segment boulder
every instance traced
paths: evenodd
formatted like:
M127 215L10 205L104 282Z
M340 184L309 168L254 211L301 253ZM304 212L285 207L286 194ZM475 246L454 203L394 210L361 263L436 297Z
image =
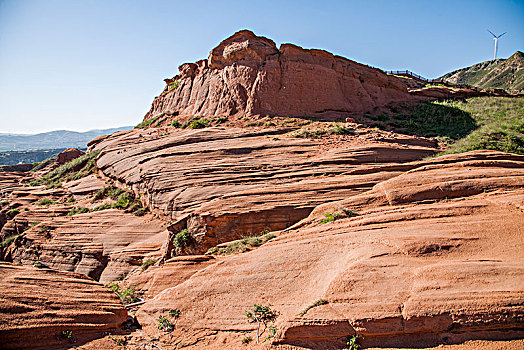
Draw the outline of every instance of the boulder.
M57 164L62 165L85 154L86 153L82 151L77 149L72 148L68 148L57 155L56 162Z

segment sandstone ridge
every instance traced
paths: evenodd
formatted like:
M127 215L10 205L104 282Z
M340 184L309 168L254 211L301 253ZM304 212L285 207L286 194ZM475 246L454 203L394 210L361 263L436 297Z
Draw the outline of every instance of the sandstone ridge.
M264 115L337 117L366 112L393 102L413 100L404 84L395 77L387 75L382 71L321 50L313 49L308 50L292 44L282 44L279 49L272 40L258 36L247 30L242 30L221 42L216 48L212 49L208 58L194 63L187 63L180 66L178 76L165 80L167 84L161 95L156 97L149 112L145 115L145 121L162 115L201 116Z

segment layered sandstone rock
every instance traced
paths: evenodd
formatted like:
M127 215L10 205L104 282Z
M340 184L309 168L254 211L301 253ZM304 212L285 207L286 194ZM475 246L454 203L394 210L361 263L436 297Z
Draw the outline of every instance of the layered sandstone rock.
M179 75L166 80L167 85L162 94L155 99L150 110L145 117L145 120L164 114L187 116L277 115L288 116L314 116L335 117L370 111L377 107L394 102L413 100L404 84L395 77L386 75L382 70L366 66L322 50L307 50L292 44L282 44L279 49L272 40L258 36L247 30L241 30L222 42L210 52L208 59L179 66Z
M378 183L369 191L347 196L344 200L317 207L308 219L254 251L222 259L192 275L185 282L166 289L142 307L137 314L139 321L152 333L158 332L153 327L156 318L174 306L183 312L175 338L187 346L199 339L215 339L218 349L221 338L213 336L218 331L229 332L241 348L239 331L248 334L255 328L245 320L244 312L254 304L271 304L279 311L277 343L310 348L342 348L346 336L354 334L364 335L363 346L396 347L422 347L445 343L455 343L470 339L514 339L524 337L524 260L522 256L524 221L524 157L495 152L483 151L442 157L421 163L412 170ZM326 213L340 212L335 220L326 223ZM321 298L329 304L306 309Z
M30 221L39 223L38 225L28 229L10 247L5 256L14 262L29 265L39 261L50 267L64 271L72 271L81 273L94 279L105 283L124 278L129 272L140 267L141 262L149 258L157 260L164 255L163 246L167 243L168 233L161 223L148 217L139 217L114 209L108 209L91 213L79 214L72 217L65 216L67 210L62 216L36 218L34 212L29 212L25 215L31 217Z
M332 144L319 140L297 138L279 134L282 130L262 130L210 128L195 130L181 130L158 137L154 129L134 131L109 137L91 146L93 151L101 151L97 164L102 174L140 194L153 210L172 221L170 229L173 235L184 229L188 229L194 244L175 254L202 253L218 244L267 231L280 230L290 226L307 216L319 204L342 199L369 189L378 182L394 176L413 167L408 162L433 154L437 148L395 143L394 139L387 141L370 141L364 145L360 144L357 136Z
M62 349L80 345L94 338L102 337L107 331L118 329L127 318L127 312L113 292L82 274L63 272L42 268L9 264L2 262L0 266L0 349L45 349L58 348Z

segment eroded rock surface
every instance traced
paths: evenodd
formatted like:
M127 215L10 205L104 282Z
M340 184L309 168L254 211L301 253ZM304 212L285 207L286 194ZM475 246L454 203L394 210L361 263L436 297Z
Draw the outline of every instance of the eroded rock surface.
M344 198L369 189L378 182L399 174L413 167L409 162L433 154L436 148L377 141L361 145L356 137L335 143L292 137L288 135L274 135L283 132L278 130L269 131L228 128L210 128L197 130L181 130L158 138L153 130L137 130L107 138L93 145L92 150L101 152L97 162L100 171L106 176L141 194L150 207L173 221L170 230L175 234L184 228L189 230L194 244L186 249L185 253L201 253L218 244L269 230L280 230L290 226L307 216L319 204Z
M271 39L257 36L248 30L242 30L227 38L211 51L208 59L179 66L179 75L166 80L167 85L162 94L155 99L145 119L150 119L165 113L173 115L192 116L274 115L291 116L342 116L370 111L374 108L394 102L415 100L408 93L407 88L398 78L386 75L382 70L366 66L322 50L307 50L292 44L282 44L279 49Z
M54 269L78 272L104 283L123 278L131 271L139 267L142 261L148 258L157 259L164 255L163 246L167 243L168 232L158 221L148 217L138 217L131 214L127 214L115 209L94 212L76 215L72 217L62 216L44 219L36 226L25 231L24 236L17 239L6 254L15 263L32 264L38 260Z
M365 335L364 346L396 347L433 346L439 343L453 343L471 339L512 339L524 337L522 329L524 322L524 259L522 255L524 223L524 157L487 151L441 157L419 163L419 167L379 183L367 192L348 196L344 200L317 207L310 217L292 229L254 251L229 257L194 274L182 284L166 289L141 308L137 315L142 325L152 325L157 316L174 307L180 308L184 316L180 321L180 337L188 339L208 329L208 334L218 331L250 331L254 328L245 321L244 311L257 303L271 303L280 312L278 342L308 348L338 348L343 346L345 337L352 334ZM326 213L343 212L345 208L352 211L326 223ZM327 300L328 304L312 308L301 316L302 311L319 299Z
M0 349L48 349L59 348L63 349L82 344L94 338L101 337L105 332L118 329L127 318L127 312L113 292L91 279L81 274L55 271L50 269L10 264L0 262Z

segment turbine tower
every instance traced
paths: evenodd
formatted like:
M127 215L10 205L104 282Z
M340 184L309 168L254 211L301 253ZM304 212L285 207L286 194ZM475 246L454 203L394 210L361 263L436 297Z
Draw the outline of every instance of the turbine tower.
M498 40L500 37L507 33L508 32L504 32L504 33L497 36L495 34L488 30L489 33L493 35L495 43L494 59L498 58L497 57Z

